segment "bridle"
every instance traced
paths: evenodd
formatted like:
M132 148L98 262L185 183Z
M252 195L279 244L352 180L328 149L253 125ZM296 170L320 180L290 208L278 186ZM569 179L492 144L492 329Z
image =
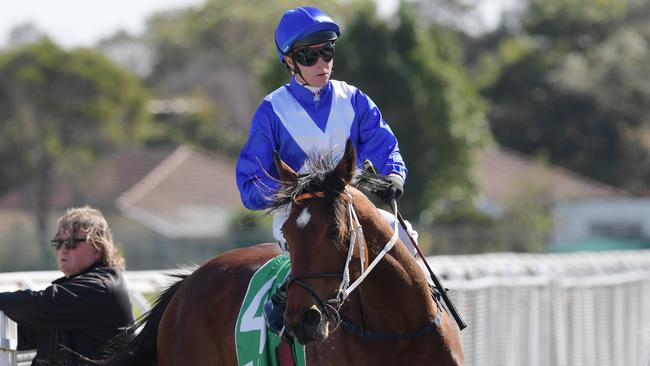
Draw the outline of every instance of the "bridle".
M316 300L321 311L336 328L342 324L352 333L362 337L377 340L397 340L413 338L435 330L439 326L441 319L441 308L438 300L438 314L434 322L414 331L402 334L384 334L368 331L355 325L351 321L340 315L340 309L353 291L363 282L375 267L394 246L398 238L397 204L393 201L394 224L392 236L375 258L367 267L365 261L367 248L362 226L354 208L352 194L346 189L343 194L347 194L349 244L346 259L342 273L333 273L329 272L290 276L287 283L287 291L294 284L301 286ZM341 280L336 296L325 301L319 296L313 288L304 281L315 278L340 278ZM361 274L354 282L350 283L350 266L352 262L355 244L358 240L360 254L359 259ZM314 198L326 198L325 192L315 192L313 193L304 193L294 198L294 203L299 204L303 201Z

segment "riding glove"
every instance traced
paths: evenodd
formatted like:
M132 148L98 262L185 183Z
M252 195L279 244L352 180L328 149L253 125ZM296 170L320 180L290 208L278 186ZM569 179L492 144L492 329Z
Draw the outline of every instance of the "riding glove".
M385 177L388 182L390 182L390 187L387 191L386 199L389 205L393 200L398 201L402 196L404 191L403 186L404 182L401 176L396 174L392 173Z

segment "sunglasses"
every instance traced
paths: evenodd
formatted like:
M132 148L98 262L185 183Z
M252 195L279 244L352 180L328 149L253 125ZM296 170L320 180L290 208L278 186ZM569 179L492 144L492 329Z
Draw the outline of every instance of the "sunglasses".
M294 61L304 66L312 66L317 63L319 58L322 58L325 63L330 62L334 58L335 48L333 42L329 42L322 47L314 48L307 47L296 50L292 53L292 57Z
M54 239L50 241L50 244L53 249L57 251L63 246L69 250L73 250L77 248L79 244L86 241L86 239L84 238L71 238L73 239L64 240L58 239Z

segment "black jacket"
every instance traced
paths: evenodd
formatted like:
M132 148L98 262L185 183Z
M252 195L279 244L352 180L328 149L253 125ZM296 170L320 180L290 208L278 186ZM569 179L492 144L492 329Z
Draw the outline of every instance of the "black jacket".
M125 282L120 270L110 267L102 267L96 264L83 272L69 278L63 277L53 281L52 285L41 291L24 290L20 291L0 293L0 310L18 324L18 350L37 349L37 354L33 366L56 357L61 363L61 345L91 359L102 359L104 349L108 341L115 336L124 333L127 327L133 324L132 308ZM70 360L63 363L71 365L77 363Z

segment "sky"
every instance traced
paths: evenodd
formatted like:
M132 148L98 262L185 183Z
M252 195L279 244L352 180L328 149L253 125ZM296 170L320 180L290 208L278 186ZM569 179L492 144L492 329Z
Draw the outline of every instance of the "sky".
M0 46L5 46L10 32L15 26L29 22L34 24L57 43L66 47L92 46L98 40L111 36L118 30L123 29L132 34L140 34L144 29L146 18L153 13L162 10L181 8L203 4L206 0L3 0L0 9Z
M10 31L17 25L28 23L33 23L58 44L67 47L92 46L100 39L109 37L121 29L133 35L140 34L144 29L146 19L154 12L203 4L207 0L22 0L3 0L0 9L0 47L5 47ZM505 6L518 0L480 0L481 16L483 22L489 25L497 21L501 10ZM377 0L379 13L388 14L396 7L397 0Z

